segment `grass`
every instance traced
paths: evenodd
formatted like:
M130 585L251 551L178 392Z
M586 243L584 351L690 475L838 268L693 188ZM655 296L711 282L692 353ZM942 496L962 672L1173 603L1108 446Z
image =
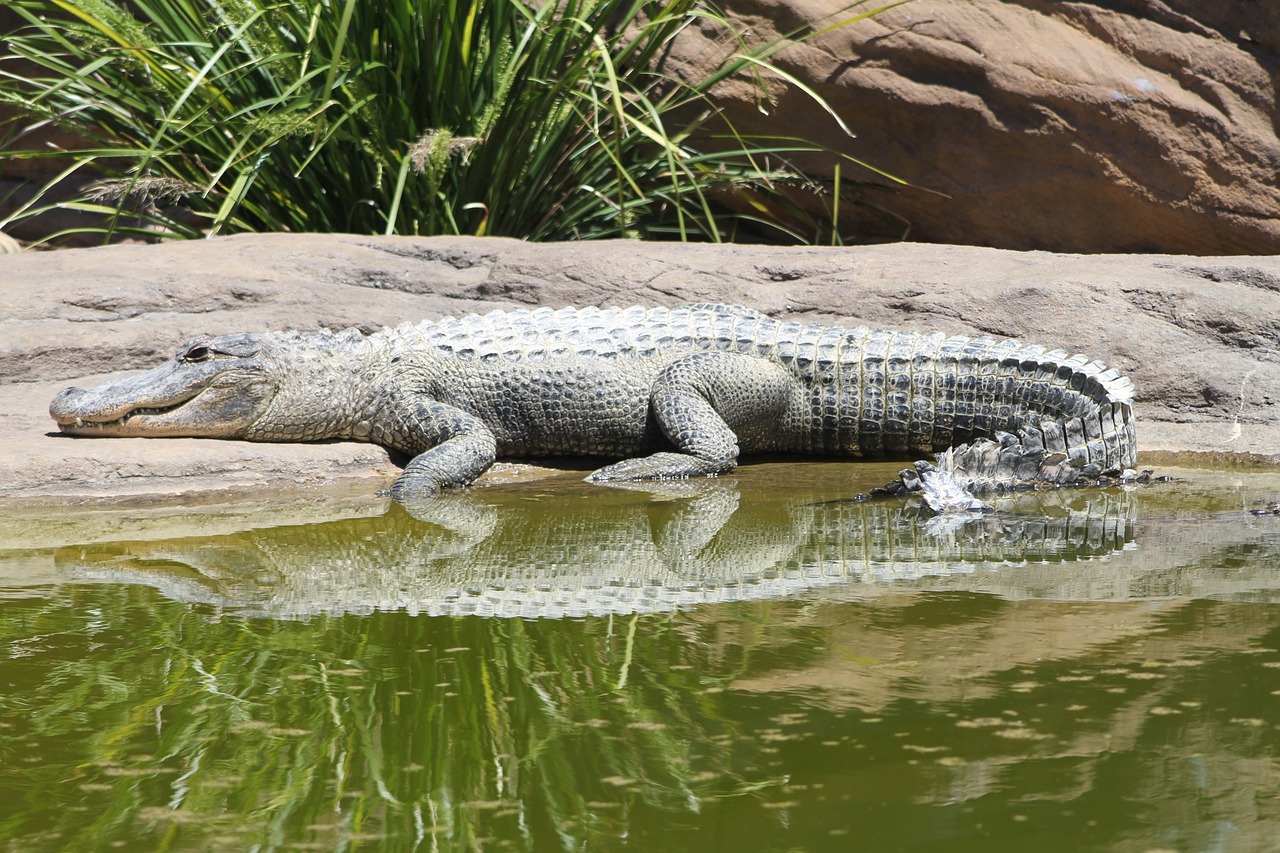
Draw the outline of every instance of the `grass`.
M7 159L64 158L66 168L0 223L0 230L57 206L96 215L100 224L81 228L109 240L128 235L196 237L243 231L504 235L540 241L630 236L728 240L746 229L772 240L811 242L820 236L800 228L786 188L809 180L789 164L794 155L818 148L797 138L744 138L724 122L710 95L716 86L733 75L750 75L761 88L772 57L795 41L876 14L862 0L814 30L752 48L728 21L701 0L550 0L538 6L509 0L135 0L126 7L107 0L10 0L25 24L6 38L11 55L0 58L0 101L20 115L0 131L0 155ZM733 48L719 65L694 78L665 60L673 40L688 26L715 27ZM24 148L24 141L50 122L86 141L76 150ZM84 189L69 201L54 202L53 189L67 178ZM734 215L720 202L735 193L745 198Z

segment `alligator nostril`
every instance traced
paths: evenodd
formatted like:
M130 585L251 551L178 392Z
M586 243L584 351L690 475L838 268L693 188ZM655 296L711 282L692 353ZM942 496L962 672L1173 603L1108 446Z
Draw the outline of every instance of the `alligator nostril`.
M68 408L73 405L75 399L85 394L84 390L77 387L68 387L56 395L51 402L50 407L50 412L56 419L60 414L69 413Z

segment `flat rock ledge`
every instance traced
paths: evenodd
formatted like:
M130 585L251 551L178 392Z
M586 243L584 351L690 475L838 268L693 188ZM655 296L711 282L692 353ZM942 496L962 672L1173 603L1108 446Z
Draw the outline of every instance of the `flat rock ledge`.
M347 442L277 445L193 439L74 439L55 434L46 409L54 393L69 384L90 386L125 372L155 366L195 335L278 329L362 328L519 306L674 304L690 301L726 301L750 305L774 316L912 330L1016 337L1085 353L1129 374L1137 384L1140 450L1144 464L1280 466L1280 258L1147 255L1075 255L905 243L849 248L792 248L612 242L537 244L501 239L272 234L15 255L0 259L0 498L25 505L93 501L210 501L234 494L329 489L370 493L389 484L400 469L381 447ZM543 476L535 466L502 465L486 478L492 483Z

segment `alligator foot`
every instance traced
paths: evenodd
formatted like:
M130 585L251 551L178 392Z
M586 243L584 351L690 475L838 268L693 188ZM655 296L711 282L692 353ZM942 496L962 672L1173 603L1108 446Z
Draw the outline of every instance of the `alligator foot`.
M857 498L861 500L919 493L928 507L937 513L970 513L990 511L990 507L975 495L1028 491L1041 488L1096 487L1171 481L1171 477L1157 476L1150 470L1108 469L1035 446L1027 447L1016 436L998 432L996 439L982 439L939 453L936 464L923 460L900 472L898 478Z
M590 482L605 483L625 481L680 479L691 477L713 476L731 471L736 465L736 458L730 457L719 460L707 459L684 453L660 452L646 457L630 458L598 469L585 479Z

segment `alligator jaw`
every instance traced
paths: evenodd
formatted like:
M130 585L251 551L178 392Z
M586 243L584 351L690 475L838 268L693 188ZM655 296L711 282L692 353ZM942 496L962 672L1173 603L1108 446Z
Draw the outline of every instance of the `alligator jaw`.
M141 406L130 410L117 418L110 420L103 420L84 415L54 417L59 429L63 434L104 437L140 434L130 427L134 418L165 415L175 411L194 399L195 395L166 406ZM140 422L132 425L145 433L147 424Z

